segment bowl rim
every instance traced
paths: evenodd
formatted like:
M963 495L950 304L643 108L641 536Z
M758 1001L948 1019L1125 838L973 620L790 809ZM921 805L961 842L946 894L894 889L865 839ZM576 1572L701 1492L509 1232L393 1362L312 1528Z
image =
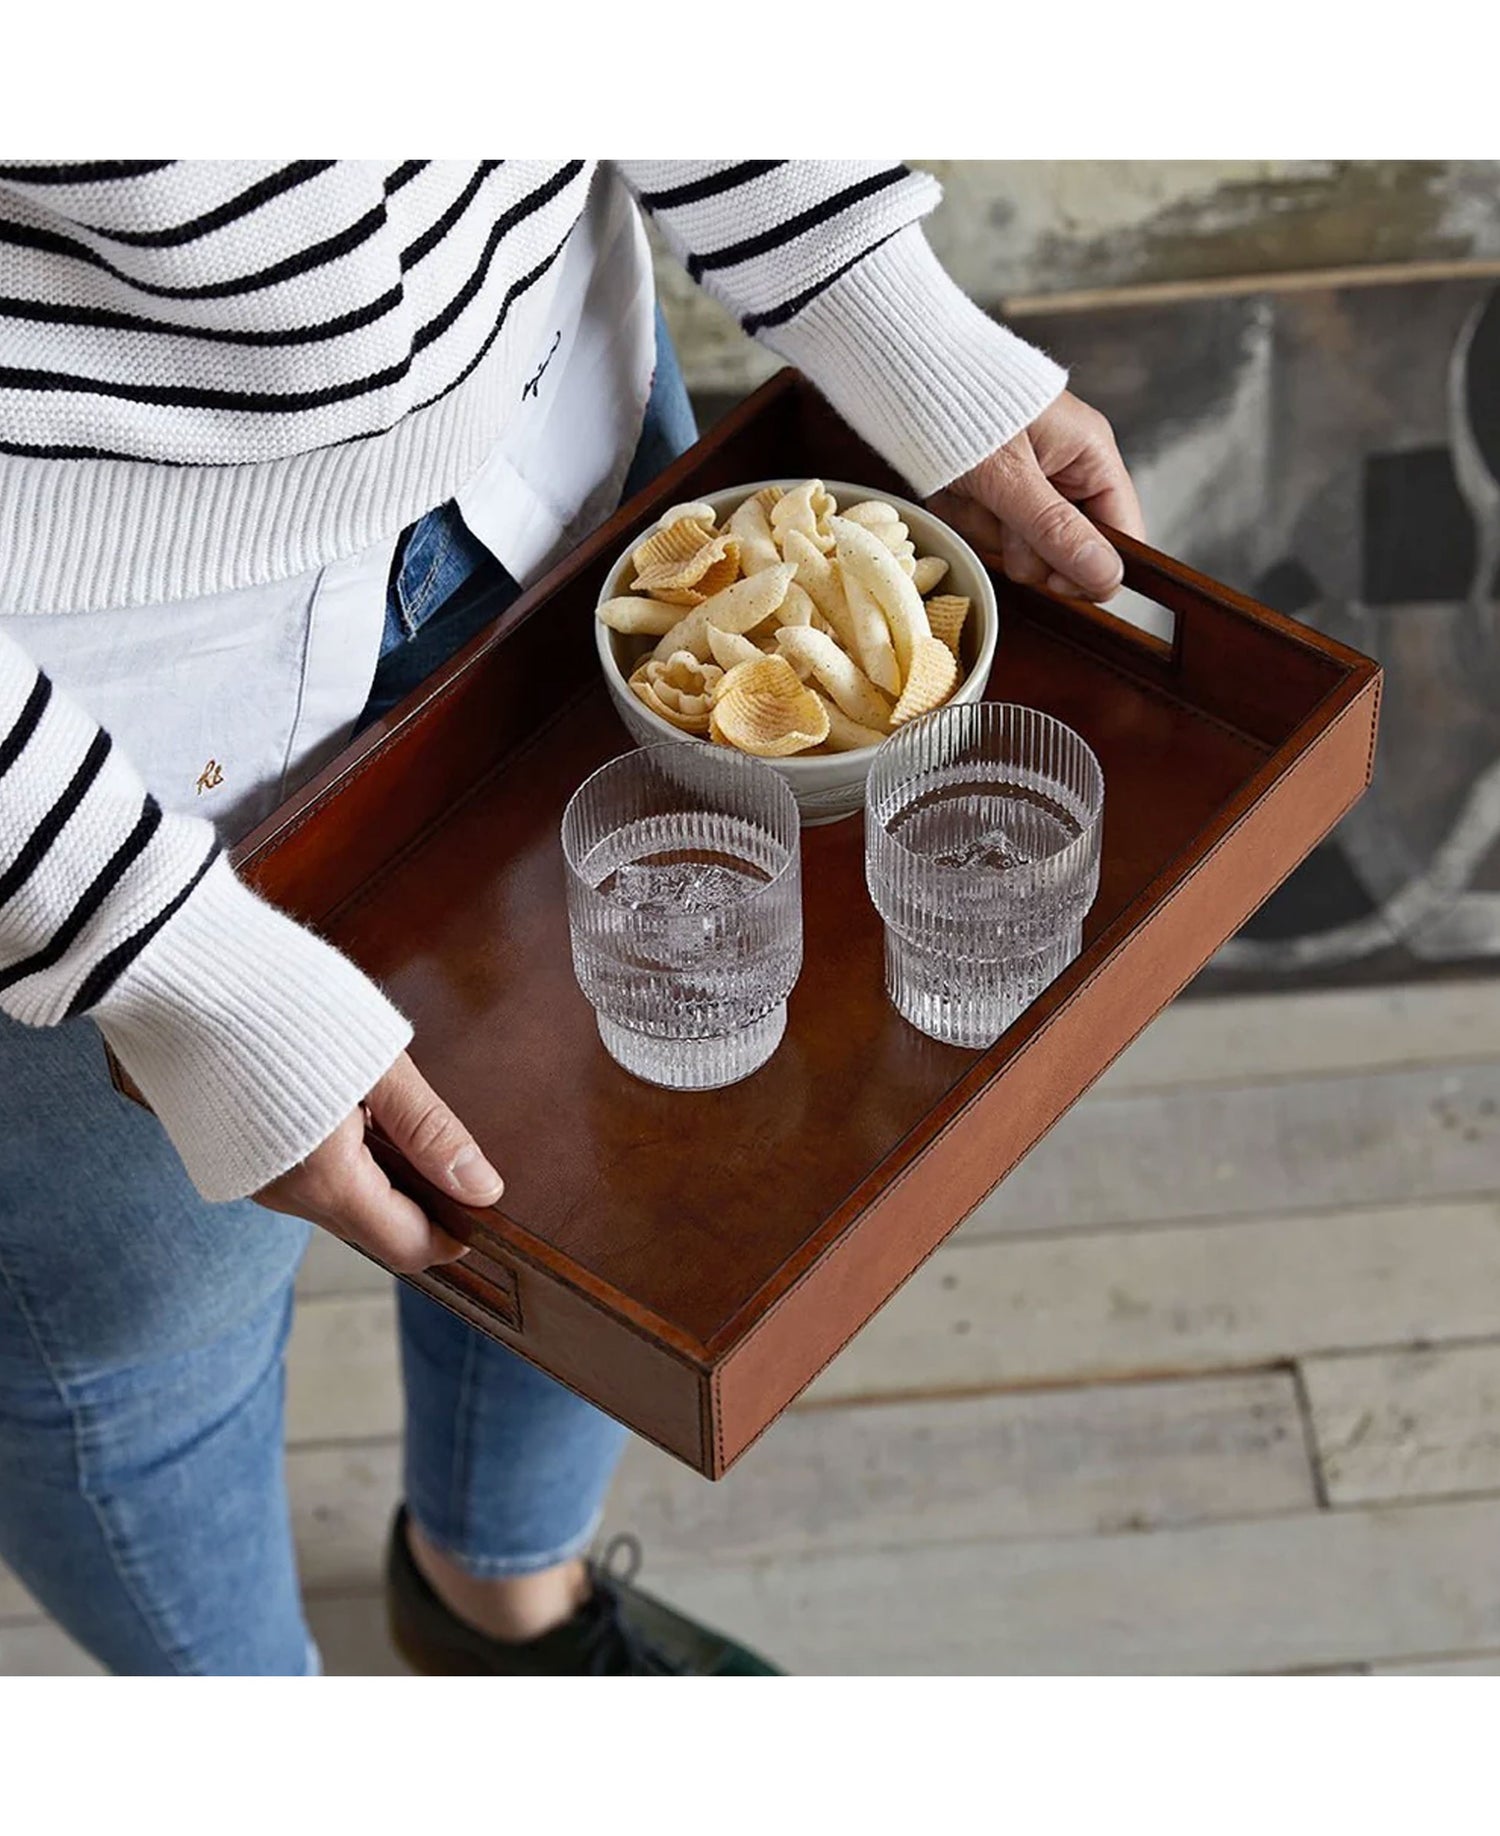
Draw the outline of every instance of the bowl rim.
M847 480L829 479L826 487L837 494L842 490L864 496L851 496L851 502L864 501L864 497L877 497L906 513L911 511L941 526L968 559L982 588L975 603L989 622L988 638L981 638L979 659L958 684L945 707L953 705L983 667L987 680L998 638L998 603L993 584L976 550L952 524L913 500ZM607 677L629 695L628 680L614 655L611 640L615 633L597 618L597 607L616 596L610 589L645 532L639 532L615 555L607 570L594 608L595 646ZM844 760L858 767L875 757L878 745L813 757L798 755L760 761L778 770L812 774ZM737 500L734 507L770 484L784 486L803 483L803 478L778 477L727 486L680 499L680 503L713 502L726 497ZM678 729L633 697L633 711L662 741L710 743L703 736ZM989 649L988 666L983 655Z

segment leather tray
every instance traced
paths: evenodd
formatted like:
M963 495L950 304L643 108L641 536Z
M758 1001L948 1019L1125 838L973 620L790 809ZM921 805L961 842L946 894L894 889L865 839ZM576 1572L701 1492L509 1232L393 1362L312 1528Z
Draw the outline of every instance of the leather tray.
M508 1182L500 1208L465 1211L394 1165L392 1174L474 1249L466 1261L418 1278L416 1285L708 1477L721 1475L1257 907L1364 791L1373 760L1381 676L1375 663L1142 547L1125 541L1128 583L1176 613L1170 645L1111 616L998 581L1002 633L989 693L1045 708L1079 730L1101 756L1107 786L1101 887L1078 962L986 1053L939 1046L901 1023L883 996L880 924L864 889L859 818L804 832L805 962L782 1047L760 1074L727 1092L670 1094L634 1082L606 1057L570 967L558 830L563 804L584 775L629 745L598 680L591 616L605 567L631 534L671 503L759 476L825 474L899 491L901 483L792 372L769 383L245 842L237 858L252 883L350 952L413 1018L418 1066L470 1126Z

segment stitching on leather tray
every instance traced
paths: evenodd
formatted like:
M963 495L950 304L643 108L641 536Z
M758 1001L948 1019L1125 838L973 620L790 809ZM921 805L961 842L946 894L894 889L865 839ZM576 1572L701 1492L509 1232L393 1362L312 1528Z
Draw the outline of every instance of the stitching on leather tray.
M610 1305L596 1298L560 1271L548 1267L508 1245L488 1252L496 1261L508 1257L569 1294L612 1324L619 1327L671 1361L700 1376L707 1368L701 1359L668 1344L657 1334L629 1319Z
M871 1213L867 1213L825 1250L815 1261L762 1316L753 1331L723 1360L714 1368L713 1379L716 1403L722 1373L735 1363L779 1310L798 1293L801 1288L834 1252L849 1245L870 1220ZM983 1097L989 1085L985 1085L971 1096L961 1109L955 1113L916 1159L894 1179L881 1195L882 1202L898 1191L916 1172L926 1157ZM1153 917L1165 911L1198 875L1230 841L1259 805L1252 805L1236 821L1193 872L1157 907ZM1173 989L1159 1008L1155 1009L1120 1048L1121 1053L1129 1047L1182 989L1213 952L1211 950L1197 960ZM1012 1061L1013 1066L1021 1062L1027 1054L1047 1036L1053 1026L1086 991L1089 984L1085 984L1072 995ZM1067 1112L1066 1108L1002 1170L995 1182L996 1186L1047 1136ZM862 1320L839 1344L809 1377L803 1389L820 1375L848 1345L869 1320ZM1361 704L1357 697L1325 730L1322 740L1327 741ZM944 1243L951 1232L946 1233L913 1267L899 1285L904 1286ZM718 1437L718 1465L724 1467L724 1455L721 1412L715 1408ZM1331 827L1337 824L1363 793L1363 786L1337 814ZM1078 1093L1079 1098L1110 1068L1107 1063ZM1273 891L1302 863L1293 863L1269 891ZM767 1423L741 1450L741 1456L771 1424ZM1253 904L1233 929L1239 929L1254 909ZM1378 713L1379 687L1377 683L1376 700L1371 714ZM1121 942L1109 960L1126 947L1127 939Z
M1373 776L1379 726L1379 719L1384 682L1383 673L1376 678L1370 737L1370 743L1366 769L1365 783L1368 788Z
M705 1383L701 1376L696 1400L699 1422L700 1471L716 1464L716 1469L721 1475L724 1463L722 1433L718 1425L718 1394L716 1374L710 1373ZM713 1447L717 1449L717 1462L711 1460L710 1429L712 1424L713 1430Z

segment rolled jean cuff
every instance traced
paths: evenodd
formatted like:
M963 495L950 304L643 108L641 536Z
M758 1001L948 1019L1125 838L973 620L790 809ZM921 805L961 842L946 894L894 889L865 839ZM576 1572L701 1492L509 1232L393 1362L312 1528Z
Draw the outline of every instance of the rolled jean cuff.
M473 1578L483 1580L517 1578L544 1571L585 1555L595 1540L603 1517L602 1509L596 1509L582 1531L552 1549L538 1552L491 1554L458 1548L449 1540L431 1529L421 1513L408 1502L408 1515L429 1543Z

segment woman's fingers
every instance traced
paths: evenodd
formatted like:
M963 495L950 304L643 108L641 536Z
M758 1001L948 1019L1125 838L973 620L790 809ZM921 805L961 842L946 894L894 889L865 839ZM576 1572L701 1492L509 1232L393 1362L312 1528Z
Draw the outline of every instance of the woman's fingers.
M463 1204L478 1206L495 1203L504 1185L471 1136L421 1076L404 1053L369 1094L308 1157L255 1196L270 1209L301 1216L362 1249L396 1273L414 1273L436 1264L454 1261L467 1253L466 1245L439 1228L413 1200L396 1190L372 1155L366 1141L366 1123L373 1120L419 1174Z
M1008 577L1022 584L1043 585L1055 593L1100 601L1110 599L1123 583L1123 562L1091 518L1139 539L1145 532L1138 498L1107 419L1066 391L1023 432L968 471L941 498L944 514L949 503L971 506L969 523L953 518L962 533L971 533L977 520L985 532L1000 531L998 544L991 534L985 545L1000 558Z
M1073 597L1084 596L1077 584L1055 573L1015 530L1007 528L991 510L976 499L952 489L937 494L929 500L928 507L979 548L998 560L1007 578L1021 585L1044 585L1051 591Z
M1117 472L1112 469L1109 482L1100 490L1081 502L1091 516L1109 527L1140 540L1146 540L1146 529L1137 492L1122 460L1116 454Z
M1045 562L1014 530L1005 529L1001 545L1001 557L1007 577L1020 584L1037 584L1046 579L1049 571Z
M485 1158L470 1133L424 1079L407 1054L403 1053L367 1096L365 1107L379 1128L419 1173L463 1204L486 1206L496 1203L505 1189L500 1175Z
M1001 555L1007 531L994 514L966 490L956 485L937 492L926 500L926 507L979 549L993 556Z
M316 1220L345 1240L355 1244L395 1273L415 1273L432 1266L455 1261L467 1253L466 1246L437 1227L414 1201L394 1188L361 1139L357 1154L352 1157L337 1190L328 1197L326 1214Z
M1112 594L1121 584L1124 569L1117 554L1100 535L1088 518L1062 495L1047 478L1024 436L996 454L971 476L977 496L1050 570L1079 585L1088 596L1098 598Z
M354 1244L397 1273L411 1273L464 1256L467 1247L436 1227L416 1203L395 1190L369 1151L365 1138L365 1115L356 1109L304 1160L257 1193L257 1201L271 1209L304 1218L342 1240Z
M1030 444L1040 470L1066 499L1084 508L1091 518L1138 539L1145 539L1146 532L1136 491L1107 417L1065 391L1027 430Z

